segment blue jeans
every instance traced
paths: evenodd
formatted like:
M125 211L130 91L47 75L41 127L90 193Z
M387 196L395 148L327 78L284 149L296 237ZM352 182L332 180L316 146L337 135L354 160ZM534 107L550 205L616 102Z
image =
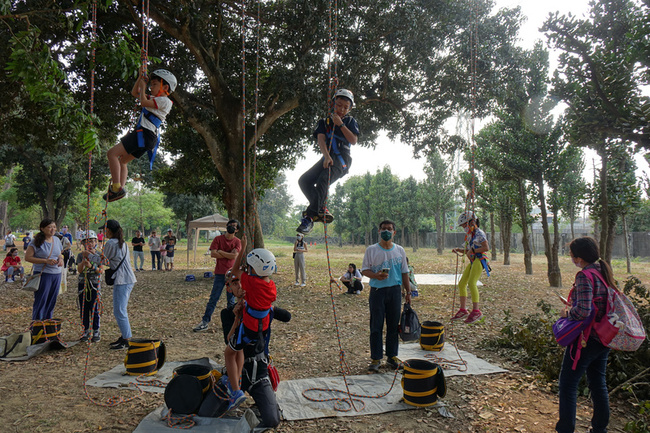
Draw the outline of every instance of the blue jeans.
M42 273L38 290L34 294L34 300L32 316L32 320L44 320L52 318L54 308L56 303L61 282L61 273L56 274Z
M608 356L610 349L593 339L589 339L586 347L582 349L581 355L575 370L572 370L573 361L571 357L571 346L566 348L559 379L559 420L556 425L556 432L561 433L573 433L575 428L577 396L577 389L582 376L586 373L593 404L593 414L591 422L593 433L606 433L610 415L608 391L606 384L606 369Z
M144 259L144 252L142 251L133 251L133 255L134 267L136 270L141 269L143 269ZM138 260L140 262L140 266L137 265Z
M384 319L386 322L386 355L389 359L394 356L398 356L398 330L401 307L401 287L398 285L379 289L371 287L369 298L370 320L370 338L371 360L381 360L383 357L383 351L382 338Z
M214 274L214 281L210 296L208 301L204 315L202 319L204 322L208 323L211 321L211 317L216 307L218 301L221 295L224 288L225 282L225 274ZM227 292L227 305L235 305L235 296L231 293Z
M113 311L116 321L121 333L122 338L126 339L130 339L132 336L128 315L127 308L130 295L135 284L123 284L119 285L115 284L113 290Z
M161 270L161 252L159 251L151 251L152 263L152 270L156 270L156 261L157 263L157 270Z

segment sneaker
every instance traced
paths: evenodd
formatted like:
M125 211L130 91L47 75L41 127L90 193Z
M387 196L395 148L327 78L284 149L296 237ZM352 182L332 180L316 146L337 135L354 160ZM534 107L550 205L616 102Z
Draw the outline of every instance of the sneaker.
M199 332L204 331L208 329L208 322L206 322L202 320L193 330L195 332Z
M468 324L475 323L479 321L483 318L482 312L479 310L472 310L472 311L464 322Z
M401 361L395 356L394 356L387 359L387 363L392 369L396 369L400 368L401 364Z
M380 360L372 360L369 366L368 367L368 371L371 372L375 373L379 372L380 364L381 366Z
M300 287L306 287L306 283L302 283L301 285L300 283Z
M126 196L126 192L124 188L120 188L117 192L113 192L111 188L109 186L109 191L101 197L105 201L111 202L116 201Z
M325 208L319 211L319 221L323 221L328 224L332 223L334 219L333 215Z
M459 309L457 313L453 316L452 315L451 320L456 320L465 318L469 314L467 310L465 309Z
M356 290L354 293L354 294L358 295L362 292L360 290Z
M246 400L246 396L242 390L238 390L233 392L231 397L230 398L229 403L228 410L236 409L238 407Z
M94 342L99 342L101 339L100 331L99 330L95 330L94 332L93 330L93 335L91 339L91 342L96 343Z
M109 349L113 350L117 350L124 349L129 347L129 340L125 339L120 336L120 338L114 342L109 345Z
M294 284L294 286L299 286L300 284L297 280Z
M301 224L300 225L296 230L296 231L306 235L310 233L313 228L313 222L311 218L307 216L301 220Z
M140 271L144 271L144 269L142 268L139 269Z
M9 278L5 281L8 283L13 283L15 282L14 278Z
M85 342L89 340L90 336L90 330L85 330L83 334L79 339L80 342Z

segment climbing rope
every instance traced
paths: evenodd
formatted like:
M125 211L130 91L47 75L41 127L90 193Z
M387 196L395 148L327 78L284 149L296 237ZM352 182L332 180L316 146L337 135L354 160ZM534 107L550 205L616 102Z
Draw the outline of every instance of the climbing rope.
M247 151L246 134L246 0L241 0L241 29L242 51L242 111L241 115L242 145L242 152L243 202L243 216L242 221L244 230L247 230L247 170L246 155Z

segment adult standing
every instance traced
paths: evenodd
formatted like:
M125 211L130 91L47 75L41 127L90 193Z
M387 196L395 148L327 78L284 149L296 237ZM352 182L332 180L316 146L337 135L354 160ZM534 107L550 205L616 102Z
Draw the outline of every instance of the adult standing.
M130 266L130 255L128 246L124 240L123 235L123 231L118 221L114 220L107 220L105 227L105 232L108 239L103 250L105 257L110 261L110 269L115 271L115 281L113 289L113 312L118 326L121 333L120 337L114 342L109 345L110 349L120 349L128 347L128 341L132 336L127 308L130 295L136 281L135 275Z
M574 370L575 344L566 347L559 378L559 420L556 425L556 431L560 433L574 432L576 420L576 408L578 384L586 373L593 406L593 413L591 421L591 433L606 433L610 415L610 411L606 378L606 371L608 356L610 349L602 344L596 333L592 330L585 346L581 351L580 357ZM568 302L571 306L562 311L561 316L574 320L585 320L591 313L594 304L597 309L594 321L601 321L606 310L607 288L599 278L588 279L583 270L591 269L600 274L610 287L616 287L611 267L600 258L598 243L591 236L573 239L569 246L570 254L573 264L581 269L576 275L574 286Z
M133 261L134 267L136 271L143 271L144 258L144 254L143 247L145 245L145 241L141 234L140 230L136 230L135 237L133 237L131 242L133 247L133 254L134 256ZM137 266L138 258L140 262L140 266Z
M34 294L34 301L32 315L32 321L51 319L57 298L61 281L61 276L64 263L62 254L63 248L61 241L55 236L57 227L55 221L49 218L45 218L40 222L39 227L40 231L34 237L25 254L25 260L33 264L33 274L41 274L38 290Z
M72 246L73 240L72 236L68 229L68 225L64 225L61 230L60 234L67 239L70 243Z
M370 246L365 250L361 273L370 279L369 307L370 311L370 338L371 360L368 370L372 372L378 372L383 356L382 334L383 334L384 319L386 323L386 353L388 365L395 369L399 366L398 351L398 330L401 305L402 284L405 290L405 302L410 303L410 289L405 249L393 242L393 238L396 232L395 223L389 220L384 220L379 225L379 231L380 239L378 243Z
M299 285L302 287L306 287L306 269L305 258L304 253L308 252L306 244L304 241L304 235L301 233L297 233L297 237L294 246L294 252L293 256L294 260L295 276L295 286ZM299 280L299 275L300 277L300 283Z
M156 270L156 262L157 264L157 270L161 270L161 254L160 250L161 244L161 238L157 237L157 233L154 229L149 237L148 244L150 251L152 262L152 270Z
M11 230L9 228L4 238L5 242L4 247L4 251L6 251L10 249L11 248L15 247L15 239L16 239L15 235L13 235Z
M238 253L241 249L241 240L234 235L240 230L239 220L232 219L227 222L226 233L214 238L209 248L211 257L216 259L213 287L201 322L193 329L196 332L203 331L207 329L216 306L225 285L225 273L232 268L235 259ZM235 296L231 293L227 291L227 305L235 305Z
M165 270L173 271L174 253L177 241L176 237L173 233L171 228L167 230L167 235L163 239L166 245L165 247L166 253L164 260Z

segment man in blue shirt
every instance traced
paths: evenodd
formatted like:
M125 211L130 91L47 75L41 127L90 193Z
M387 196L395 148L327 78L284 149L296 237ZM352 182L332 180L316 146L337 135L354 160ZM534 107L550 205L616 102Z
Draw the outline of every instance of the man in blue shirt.
M379 231L380 239L378 243L368 247L364 255L361 273L370 279L369 307L370 311L370 338L371 360L368 370L372 372L378 372L383 356L382 336L384 321L386 322L386 348L387 364L395 369L399 366L398 351L399 340L398 332L401 305L402 285L405 291L405 302L410 304L411 292L409 282L409 272L405 252L403 248L393 242L396 231L395 223L386 219L379 224Z

